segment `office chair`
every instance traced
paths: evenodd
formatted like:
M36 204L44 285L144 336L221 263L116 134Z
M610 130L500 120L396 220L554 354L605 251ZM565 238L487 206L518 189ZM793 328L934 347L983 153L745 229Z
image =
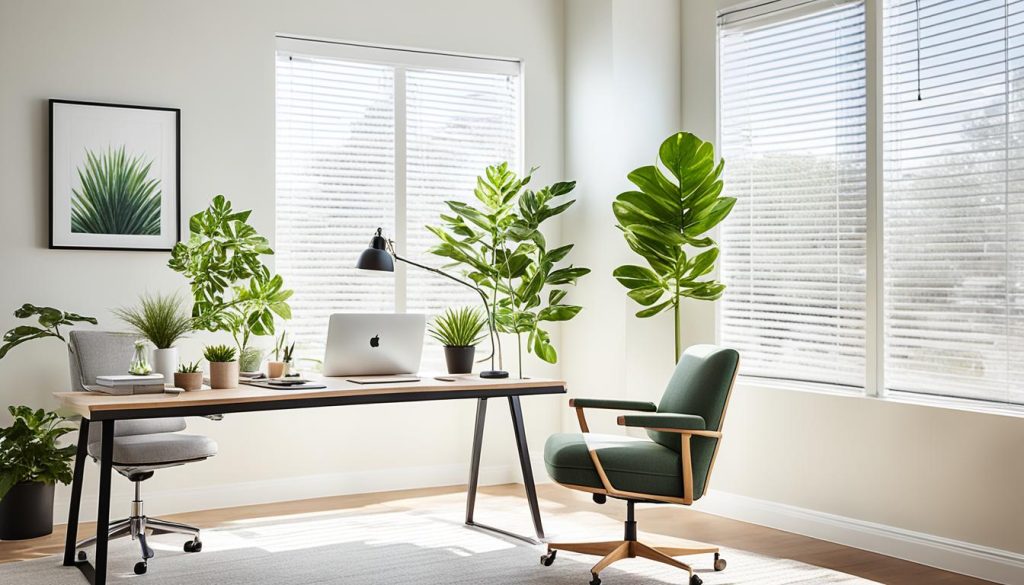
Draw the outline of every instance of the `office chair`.
M673 558L677 556L714 553L714 570L723 571L727 565L717 546L695 543L686 548L651 547L638 541L634 509L636 503L668 503L690 505L704 495L722 436L722 424L739 365L739 356L736 351L711 345L696 345L685 351L658 405L650 402L578 398L570 400L570 407L575 408L582 433L562 433L551 436L545 446L545 464L551 479L565 487L591 493L596 503L603 504L608 496L627 501L624 539L620 541L585 543L549 543L540 563L550 567L559 550L604 556L593 568L591 585L601 585L599 573L616 561L626 558L642 557L688 571L690 585L700 585L702 581L689 565ZM618 425L646 429L649 439L591 434L584 413L585 408L622 410L640 412L617 417Z
M134 572L140 575L147 571L149 560L155 553L147 544L146 533L181 533L193 538L184 544L184 552L200 552L202 548L199 529L192 526L145 516L141 492L141 483L153 476L155 470L201 461L217 454L217 443L205 436L178 433L186 428L185 419L179 418L120 420L115 423L112 467L135 484L130 517L109 524L109 539L129 535L140 544L142 560L135 565ZM72 330L69 335L69 352L72 387L74 391L86 391L85 385L94 385L97 376L126 373L134 353L134 336L122 333ZM97 462L101 453L101 424L92 423L89 430L88 454ZM77 543L76 550L95 544L96 536ZM79 550L78 560L85 560L85 551Z

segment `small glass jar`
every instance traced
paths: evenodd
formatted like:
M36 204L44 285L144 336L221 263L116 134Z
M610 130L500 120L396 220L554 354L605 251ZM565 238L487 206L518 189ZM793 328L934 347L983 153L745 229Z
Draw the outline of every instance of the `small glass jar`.
M129 368L129 373L133 375L146 375L151 373L152 369L148 359L148 353L146 350L146 345L144 341L140 340L135 342L135 350L133 358Z

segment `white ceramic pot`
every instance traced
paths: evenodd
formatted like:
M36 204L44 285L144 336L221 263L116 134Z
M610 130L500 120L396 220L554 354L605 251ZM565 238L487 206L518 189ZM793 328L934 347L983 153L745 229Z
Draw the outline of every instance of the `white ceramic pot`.
M152 364L154 373L159 373L163 375L165 384L174 384L174 375L178 366L178 349L174 347L163 349L154 349L153 352Z

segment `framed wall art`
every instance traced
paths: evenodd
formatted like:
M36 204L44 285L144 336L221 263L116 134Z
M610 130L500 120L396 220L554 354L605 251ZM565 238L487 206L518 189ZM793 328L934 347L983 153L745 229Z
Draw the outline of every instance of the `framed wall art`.
M54 249L89 249L169 251L180 238L180 109L51 99L49 103L50 133L50 209L49 248Z

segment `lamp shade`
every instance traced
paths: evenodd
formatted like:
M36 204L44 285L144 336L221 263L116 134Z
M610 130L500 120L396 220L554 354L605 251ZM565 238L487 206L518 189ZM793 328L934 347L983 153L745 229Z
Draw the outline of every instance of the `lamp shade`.
M377 232L371 240L369 247L362 252L359 257L356 264L356 269L391 272L395 271L393 259L387 248L387 240L382 235L382 231L379 227Z

